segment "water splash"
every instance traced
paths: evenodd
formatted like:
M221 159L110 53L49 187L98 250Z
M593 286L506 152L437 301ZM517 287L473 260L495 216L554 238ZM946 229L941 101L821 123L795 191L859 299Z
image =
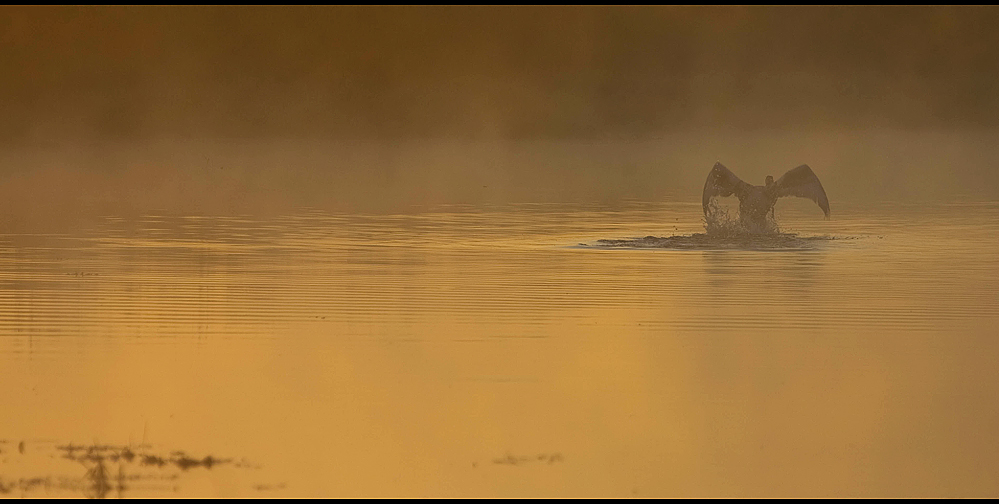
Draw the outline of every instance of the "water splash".
M772 213L760 225L732 216L726 208L718 206L712 199L704 221L705 233L696 233L688 235L675 235L666 237L648 236L641 238L619 239L601 239L590 245L580 243L580 246L590 248L659 249L684 250L740 250L779 251L812 250L820 244L838 238L830 236L820 236L802 237L795 233L782 232Z
M705 233L696 233L689 235L677 235L665 237L648 236L641 238L619 239L601 239L592 244L579 244L584 248L633 249L701 250L734 250L779 251L814 250L822 243L836 238L825 236L802 237L792 233L768 234L753 234L747 233L729 236L710 235Z
M757 223L743 220L737 216L730 215L727 208L719 206L716 199L712 199L709 204L708 211L705 216L704 223L706 235L725 238L734 238L749 235L783 235L772 211L768 213L763 223Z

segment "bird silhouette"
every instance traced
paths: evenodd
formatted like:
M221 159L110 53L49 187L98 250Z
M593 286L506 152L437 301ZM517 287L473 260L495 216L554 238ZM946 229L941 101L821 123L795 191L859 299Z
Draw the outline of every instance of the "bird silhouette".
M735 195L740 201L739 209L740 219L743 225L752 229L761 229L765 227L767 214L771 213L779 197L793 196L811 199L822 209L826 218L830 215L828 198L818 178L807 165L802 165L788 171L774 183L773 176L766 176L765 186L754 186L743 181L718 161L709 173L703 190L702 203L706 219L710 217L710 200L716 196L725 197Z

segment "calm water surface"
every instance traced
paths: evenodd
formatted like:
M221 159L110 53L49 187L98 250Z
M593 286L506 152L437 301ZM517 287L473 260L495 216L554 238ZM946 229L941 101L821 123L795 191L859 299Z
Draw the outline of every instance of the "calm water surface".
M699 204L632 204L615 208L557 205L442 207L400 215L351 215L306 211L275 219L146 216L140 220L109 217L72 235L0 235L0 496L29 496L999 496L999 204L833 206L833 219L824 221L813 205L778 204L781 227L797 237L777 247L696 241L703 228ZM599 242L675 235L688 241L650 240Z

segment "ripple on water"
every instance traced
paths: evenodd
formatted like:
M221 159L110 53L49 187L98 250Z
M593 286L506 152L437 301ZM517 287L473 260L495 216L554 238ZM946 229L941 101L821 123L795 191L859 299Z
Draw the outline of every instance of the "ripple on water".
M580 247L614 249L656 249L679 250L741 250L764 251L811 250L828 241L840 239L851 239L855 237L813 236L801 236L795 233L757 234L747 234L720 236L703 233L696 233L688 235L677 235L665 237L648 236L641 238L615 239L600 239L592 244L580 244Z

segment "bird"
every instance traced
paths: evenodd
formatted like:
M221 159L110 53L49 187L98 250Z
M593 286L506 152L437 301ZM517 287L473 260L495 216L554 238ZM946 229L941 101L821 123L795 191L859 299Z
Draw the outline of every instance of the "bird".
M817 203L828 220L830 213L828 198L818 178L808 165L803 164L788 171L775 182L772 176L768 175L765 180L765 186L754 186L743 181L721 163L717 161L708 175L703 191L702 202L705 217L709 219L709 203L714 196L726 197L734 195L739 198L740 220L744 226L759 229L765 228L767 214L772 212L778 198L788 196L807 198Z

